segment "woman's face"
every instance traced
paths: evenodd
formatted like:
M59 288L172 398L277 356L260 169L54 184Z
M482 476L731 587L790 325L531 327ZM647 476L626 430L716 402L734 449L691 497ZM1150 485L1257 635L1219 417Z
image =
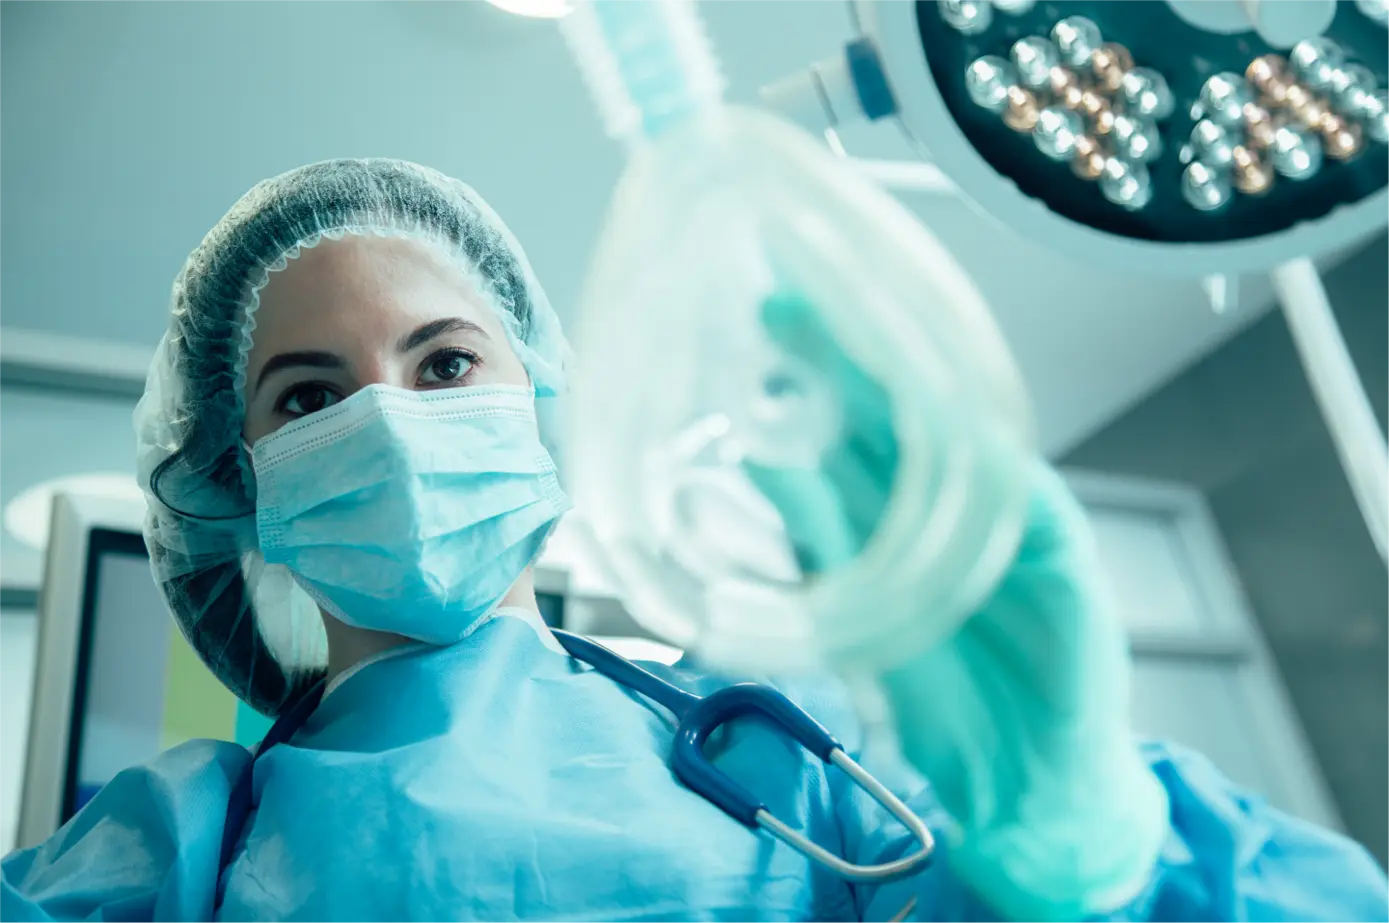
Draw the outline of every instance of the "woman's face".
M247 368L244 438L251 444L290 421L335 404L367 385L386 384L413 390L433 390L485 384L529 385L528 373L512 349L498 317L462 272L428 244L400 239L350 236L305 250L263 288Z

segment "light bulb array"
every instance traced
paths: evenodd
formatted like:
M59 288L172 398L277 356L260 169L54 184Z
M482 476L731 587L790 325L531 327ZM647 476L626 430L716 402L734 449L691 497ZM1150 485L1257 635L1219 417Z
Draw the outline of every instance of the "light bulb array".
M1389 104L1368 68L1346 60L1343 51L1327 38L1312 38L1296 44L1288 58L1270 54L1253 59L1242 74L1220 73L1206 80L1192 114L1199 119L1181 156L1188 164L1183 176L1183 192L1189 204L1202 211L1217 211L1230 202L1234 192L1260 196L1271 189L1277 176L1300 182L1318 174L1327 159L1347 162L1361 154L1368 140L1383 144L1389 136Z
M1347 60L1344 51L1328 38L1316 37L1299 42L1286 58L1269 54L1253 59L1242 74L1227 72L1208 77L1189 109L1196 124L1177 154L1182 164L1181 189L1186 203L1201 213L1222 210L1237 193L1261 197L1281 178L1298 182L1316 176L1327 161L1350 161L1369 144L1389 142L1389 101L1368 67ZM1164 76L1152 67L1137 66L1128 47L1105 39L1095 22L1077 15L1055 21L1047 35L1030 35L1014 41L1007 56L983 55L966 66L965 89L974 104L998 115L1009 129L1031 137L1039 153L1051 160L1069 163L1076 177L1096 182L1105 199L1129 211L1143 210L1154 198L1148 165L1163 156L1162 124L1172 116L1177 102ZM998 13L1017 16L1032 9L1032 3L938 0L942 19L959 33L976 37L987 31ZM1389 9L1389 0L1356 3L1362 13L1382 23L1375 10Z
M1053 160L1070 163L1075 175L1098 183L1103 196L1129 210L1142 209L1152 198L1152 185L1146 165L1163 152L1158 124L1174 111L1174 98L1163 76L1154 69L1136 66L1128 49L1119 43L1104 41L1098 27L1091 20L1076 15L1056 22L1049 37L1032 36L1019 39L1010 49L1010 60L986 55L969 64L965 84L973 102L1000 115L1007 127L1031 136L1039 152Z
M983 33L993 24L995 10L1010 16L1018 16L1030 13L1037 0L963 0L938 0L942 18L954 29L966 35L975 35Z

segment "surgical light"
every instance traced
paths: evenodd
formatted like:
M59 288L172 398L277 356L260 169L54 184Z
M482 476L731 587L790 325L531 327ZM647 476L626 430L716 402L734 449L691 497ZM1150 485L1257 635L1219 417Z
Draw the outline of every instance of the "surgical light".
M1229 167L1233 160L1234 143L1229 132L1223 127L1209 119L1202 119L1193 127L1189 143L1190 149L1197 159L1216 171L1223 171Z
M1035 5L1035 0L994 0L993 5L1000 11L1008 15L1021 15L1030 12Z
M993 5L985 0L942 0L940 7L940 15L954 28L965 34L978 34L988 29L993 20Z
M1206 113L1211 120L1223 127L1230 128L1242 124L1245 106L1253 104L1253 95L1241 74L1227 72L1214 75L1203 84L1197 104L1199 111Z
M1384 228L1389 211L1389 83L1388 3L1378 0L1143 0L1139 2L1064 0L1029 5L849 0L857 34L843 52L764 89L764 100L814 130L835 130L857 118L892 119L953 190L1012 231L1092 265L1201 278L1218 309L1243 273L1270 273L1311 382L1378 550L1389 557L1389 450L1346 353L1311 261L1361 242Z
M1292 50L1289 58L1293 71L1310 90L1319 91L1327 89L1345 64L1344 56L1339 47L1328 39L1320 37L1300 41Z
M1126 107L1135 114L1161 121L1166 119L1172 114L1174 107L1174 98L1164 77L1155 69L1144 67L1134 67L1124 75L1121 86Z
M1102 43L1101 33L1096 25L1085 17L1075 16L1060 20L1053 27L1050 34L1060 51L1066 64L1072 67L1081 67L1087 65L1093 53Z
M972 63L966 76L967 89L974 104L994 112L1002 112L1008 105L1010 88L1018 84L1019 78L1016 69L1008 62L998 56L984 56Z
M1158 159L1162 150L1162 144L1155 121L1140 115L1120 115L1115 117L1112 128L1116 153L1120 158L1135 162L1148 162Z
M1270 151L1273 166L1278 173L1293 180L1302 180L1315 175L1322 165L1323 151L1320 139L1295 126L1283 125L1276 129Z
M1074 155L1077 138L1084 133L1084 125L1082 119L1074 112L1059 106L1052 106L1040 112L1037 126L1033 130L1034 141L1041 152L1052 160L1067 161Z
M1106 160L1103 173L1100 178L1100 189L1106 199L1128 210L1137 210L1146 206L1151 200L1153 194L1151 177L1146 167L1141 163L1127 160L1116 156Z
M1016 42L1011 49L1011 57L1024 86L1035 90L1047 86L1049 74L1059 62L1059 53L1053 44L1045 38L1037 37L1029 37Z
M1233 196L1233 187L1228 176L1225 172L1205 161L1197 161L1187 166L1183 174L1183 194L1187 201L1195 208L1202 211L1213 211L1221 209L1229 203Z

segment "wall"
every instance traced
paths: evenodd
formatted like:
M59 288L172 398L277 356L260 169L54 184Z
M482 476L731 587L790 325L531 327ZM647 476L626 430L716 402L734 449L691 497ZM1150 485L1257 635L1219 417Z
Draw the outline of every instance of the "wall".
M96 472L126 474L135 477L135 438L132 425L133 399L61 392L0 383L0 510L22 491L47 479ZM23 545L7 530L0 530L0 585L7 589L37 587L42 561L41 552Z
M1264 317L1071 452L1065 463L1098 470L1186 481L1204 491L1349 830L1384 863L1389 860L1389 671L1389 594L1385 566L1371 544L1280 313ZM1389 337L1388 241L1382 236L1326 276L1327 289L1357 367L1384 428L1389 377L1386 342Z
M0 608L0 710L0 777L0 854L7 852L15 845L31 707L35 655L38 637L37 619L31 610Z
M133 399L73 393L3 383L0 394L0 510L24 489L47 479L98 471L134 475ZM14 842L29 716L38 625L29 601L38 584L42 566L42 553L19 542L8 530L0 529L0 593L7 602L0 612L0 854L8 850ZM24 609L9 605L15 598L24 599Z

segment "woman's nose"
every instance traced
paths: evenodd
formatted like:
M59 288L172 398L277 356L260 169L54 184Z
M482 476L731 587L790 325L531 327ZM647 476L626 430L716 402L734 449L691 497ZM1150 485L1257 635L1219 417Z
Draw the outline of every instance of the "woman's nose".
M414 379L395 365L380 358L374 358L360 363L356 369L356 379L359 389L374 385L386 385L404 388L413 388Z

